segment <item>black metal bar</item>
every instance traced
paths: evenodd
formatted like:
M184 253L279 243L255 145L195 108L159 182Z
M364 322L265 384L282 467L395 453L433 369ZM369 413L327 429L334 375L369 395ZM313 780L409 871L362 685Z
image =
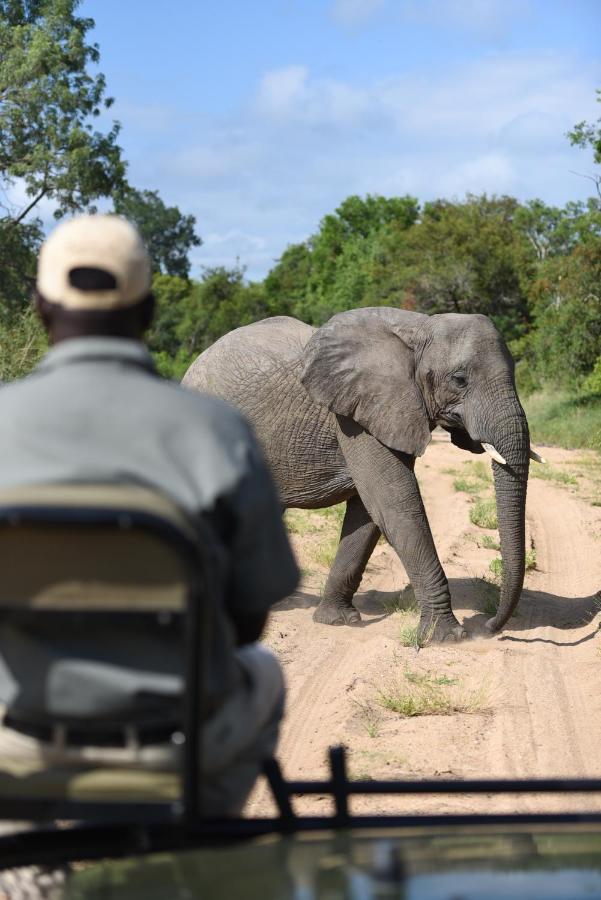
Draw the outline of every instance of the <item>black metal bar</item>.
M384 794L410 794L414 795L427 794L433 795L448 794L520 794L537 792L562 794L569 793L601 793L601 780L593 779L566 779L557 781L549 779L531 779L518 781L504 780L484 780L448 781L442 780L406 781L350 781L346 789L347 794L379 795ZM304 781L285 782L288 795L303 794L322 794L327 791L328 782Z
M263 772L268 781L273 798L278 808L279 814L282 820L289 821L295 818L294 810L290 802L287 784L283 777L279 763L274 757L265 761L263 765Z
M202 647L200 598L198 590L189 589L187 602L185 653L185 678L183 718L184 722L184 743L182 757L183 813L189 823L198 817L200 805L200 764L199 760L200 726L199 718L200 714L201 668L200 660Z
M336 817L341 822L345 822L348 818L348 797L350 784L347 777L346 766L346 752L344 746L330 747L328 752L331 776L331 788L335 803Z
M89 860L230 845L242 841L274 834L285 834L291 832L282 819L229 819L225 820L204 820L191 827L176 823L139 826L108 826L98 825L68 829L29 831L0 838L0 869L35 864L43 865L63 863L75 860ZM561 825L581 826L583 830L598 833L601 828L601 813L531 813L525 814L376 816L372 815L350 816L346 827L353 831L383 832L392 829L402 829L408 832L405 837L423 836L427 829L442 833L459 828L473 829L541 826L553 834ZM300 816L293 820L293 831L314 833L331 832L336 828L331 816L306 817Z
M102 822L108 825L164 823L177 819L172 802L120 802L64 800L45 799L25 797L0 797L0 820L20 820L39 821L66 820Z

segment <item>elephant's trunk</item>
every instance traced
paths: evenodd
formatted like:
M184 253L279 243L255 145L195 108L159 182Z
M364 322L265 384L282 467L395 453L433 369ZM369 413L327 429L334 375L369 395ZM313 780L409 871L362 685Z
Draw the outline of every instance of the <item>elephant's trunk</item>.
M492 436L491 442L505 460L505 466L493 461L498 523L503 564L500 600L496 615L487 621L486 626L492 633L500 630L512 614L519 600L523 584L525 567L525 508L529 461L530 438L526 418L512 383L500 383L494 384L494 391L489 408L493 413L493 424L486 429Z

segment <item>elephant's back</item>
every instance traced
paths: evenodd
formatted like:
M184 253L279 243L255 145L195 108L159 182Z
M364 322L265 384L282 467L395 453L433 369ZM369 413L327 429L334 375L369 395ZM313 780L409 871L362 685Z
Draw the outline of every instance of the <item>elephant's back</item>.
M184 376L182 384L190 388L211 393L234 403L247 381L263 380L272 373L295 364L315 329L305 323L290 317L279 316L262 320L236 329L224 335L202 353L190 366Z
M200 355L187 371L182 383L187 387L215 395L235 405L251 422L273 471L284 504L294 506L322 506L346 498L353 489L337 440L334 416L325 408L314 403L299 379L304 349L315 329L295 319L281 316L267 319L237 329L225 335Z

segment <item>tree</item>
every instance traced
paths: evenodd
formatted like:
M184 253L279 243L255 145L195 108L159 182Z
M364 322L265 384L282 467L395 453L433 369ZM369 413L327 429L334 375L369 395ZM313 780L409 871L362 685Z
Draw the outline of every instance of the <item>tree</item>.
M397 259L397 279L401 289L400 303L426 313L480 313L490 316L507 339L517 338L527 328L530 317L527 300L527 287L534 271L536 254L523 233L516 227L515 219L519 206L518 201L510 197L468 196L463 203L440 200L426 204L419 222L403 234L392 233L387 239L386 254Z
M155 272L185 278L189 275L190 265L188 254L193 246L200 246L202 241L195 233L196 218L192 215L183 215L176 206L167 207L160 197L157 191L144 190L140 191L128 187L114 195L115 212L131 220L138 228L149 251Z
M29 201L19 210L6 209L0 223L3 230L24 220L44 197L54 200L56 217L90 206L95 198L109 195L124 182L125 167L117 141L120 126L115 121L107 132L94 129L93 121L113 103L105 94L105 76L88 74L87 67L99 61L98 45L87 42L87 35L94 24L92 19L79 17L74 13L81 0L0 0L0 186L5 189L18 180L24 184Z
M221 267L205 269L202 281L196 285L184 303L183 315L177 328L177 335L183 352L192 358L209 346L224 334L236 328L264 318L270 314L262 284L254 283L248 284L244 283L244 269L239 267L228 269Z
M593 159L596 164L601 165L601 117L594 123L589 123L585 121L576 124L572 130L567 135L572 145L584 148L591 147L593 151ZM594 182L600 199L601 197L601 175L590 176ZM601 103L601 89L597 89L597 102Z
M37 252L42 236L38 221L26 223L22 222L10 228L0 229L0 322L7 323L23 310L31 294L35 280Z

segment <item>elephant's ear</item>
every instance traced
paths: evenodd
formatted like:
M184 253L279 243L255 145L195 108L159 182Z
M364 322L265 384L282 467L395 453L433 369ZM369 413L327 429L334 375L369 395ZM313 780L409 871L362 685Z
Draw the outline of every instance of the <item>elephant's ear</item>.
M421 456L430 440L429 422L422 396L416 383L414 353L389 323L378 316L363 316L343 313L336 316L314 333L306 346L300 378L312 399L336 414L350 417L388 447L413 456Z

